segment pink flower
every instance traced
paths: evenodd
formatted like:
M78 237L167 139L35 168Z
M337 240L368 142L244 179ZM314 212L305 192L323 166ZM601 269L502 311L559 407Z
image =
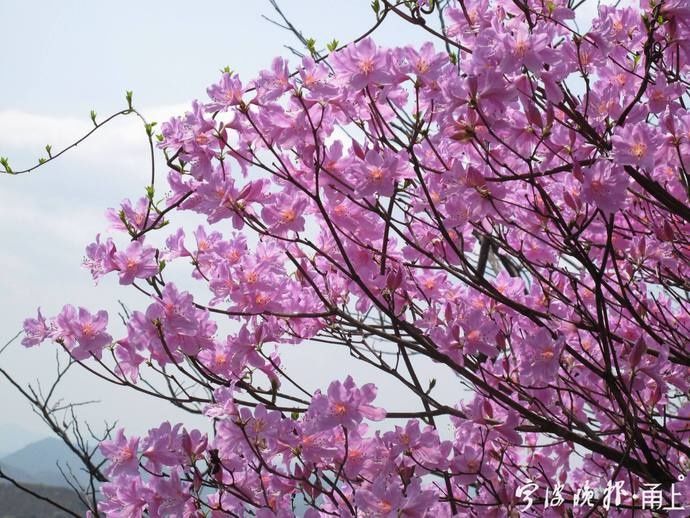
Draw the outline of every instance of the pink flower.
M214 102L207 105L207 109L212 110L224 110L231 106L237 105L241 103L243 94L243 88L238 76L225 72L219 83L213 85L206 89L209 96Z
M333 54L333 61L337 72L348 79L351 87L355 90L359 90L371 84L387 82L389 75L389 57L387 53L379 51L378 47L371 38L367 38L357 43L348 45L345 49Z
M329 100L336 96L338 92L338 88L331 83L329 76L329 68L322 63L315 63L313 59L307 56L303 59L299 74L303 87L307 88L306 95L307 97L314 100Z
M479 476L488 479L495 473L489 463L490 461L483 450L467 443L463 448L462 453L456 455L451 464L451 469L460 475L455 479L461 484L470 484L476 482Z
M614 158L618 164L638 166L649 172L653 170L655 162L655 154L659 143L655 133L654 134L647 123L638 123L636 124L628 124L618 130L612 138Z
M183 462L184 455L182 451L182 437L180 431L182 425L179 423L173 426L167 421L156 428L150 429L147 435L142 442L142 459L147 470L157 473L161 471L164 465L168 467L177 465Z
M550 37L547 32L528 31L527 27L523 24L519 24L516 29L505 35L503 41L505 48L505 56L502 62L504 71L512 72L519 66L524 66L534 73L539 72L543 67L546 62L553 67L554 58L558 53L549 47Z
M153 320L158 316L163 317L166 332L184 334L194 334L198 329L198 322L195 309L193 305L193 299L192 295L186 292L180 292L173 283L168 283L163 290L162 298L155 299L155 303L151 305L147 311L147 317Z
M168 236L165 242L168 251L163 252L163 258L166 260L172 260L181 257L188 257L191 255L185 246L184 242L185 238L185 231L180 227L175 233Z
M390 481L383 477L378 477L368 489L359 489L356 494L356 501L358 505L373 516L385 518L397 518L402 515L398 512L403 502L404 497L401 487L393 481L395 480Z
M158 273L159 268L156 262L156 249L144 245L138 241L134 241L123 251L116 251L112 260L114 265L119 271L119 281L121 285L131 284L135 278L140 278L145 279L153 276Z
M396 457L402 454L411 456L414 462L419 464L428 469L441 469L445 468L446 459L451 449L451 443L447 441L441 442L437 433L430 425L421 430L419 421L409 420L404 428L396 426L394 432L386 432L383 436L384 441L388 444L392 456Z
M152 492L149 501L148 511L151 518L165 518L173 516L189 516L184 512L190 499L190 484L186 482L181 481L178 469L172 469L169 477L153 477L148 485Z
M92 276L96 281L106 274L117 269L113 261L116 249L112 239L108 238L105 243L100 243L100 234L96 236L96 241L87 246L86 251L86 256L82 264L91 271Z
M522 344L521 365L521 379L526 385L543 386L555 382L558 374L560 358L564 347L564 338L561 334L555 341L548 329L542 327L526 336Z
M114 440L100 442L100 451L110 462L105 472L109 476L116 477L122 475L138 475L139 463L137 452L138 448L139 438L135 437L127 439L123 429L119 429L116 433Z
M355 385L352 377L348 376L343 383L335 381L330 384L326 396L317 391L310 406L310 414L319 421L320 428L324 430L340 426L353 430L365 418L376 421L384 419L386 414L384 409L374 407L369 404L376 398L376 387L372 384L366 384L359 389Z
M592 167L588 168L583 171L584 179L582 187L582 196L583 200L596 206L605 213L610 214L620 210L623 206L625 202L627 187L629 183L629 177L622 168L601 160L595 163Z
M146 217L149 210L149 201L146 197L138 198L135 207L128 198L123 201L119 210L116 210L111 208L106 211L106 217L111 223L110 229L127 232L131 229L138 231L143 230L147 222Z
M408 46L403 49L404 56L410 67L410 72L415 74L419 78L425 82L429 82L436 81L440 76L444 66L448 61L448 57L443 53L437 52L432 42L426 42L418 51L415 47Z
M100 358L104 346L112 342L112 337L105 331L108 321L108 312L101 310L94 316L84 308L75 309L72 305L65 305L55 321L57 325L56 338L62 340L73 358L77 360L83 360L93 356Z
M387 151L368 150L366 154L363 162L361 163L357 177L358 181L356 189L359 196L368 196L374 194L389 197L393 194L395 182L404 176L402 170L400 156Z
M111 518L141 518L147 505L148 499L152 496L151 491L146 487L138 476L121 476L114 480L104 484L101 488L103 498L98 504L99 510Z
M264 70L260 72L259 78L254 82L258 93L258 98L263 102L270 101L275 99L291 88L290 79L290 75L287 61L280 57L278 57L273 60L270 70Z
M50 330L41 312L40 308L37 309L37 317L34 319L28 318L23 321L23 328L25 336L20 343L26 347L29 347L40 344L48 338L50 334Z
M303 214L307 206L307 200L302 196L285 192L282 192L272 197L271 203L264 206L261 213L264 222L268 224L272 233L279 235L286 235L289 231L298 232L304 230L305 221Z
M135 348L130 345L126 337L117 342L115 349L115 355L117 362L116 370L120 376L121 375L135 383L138 379L139 375L139 366L143 363L145 359L142 355L138 354Z

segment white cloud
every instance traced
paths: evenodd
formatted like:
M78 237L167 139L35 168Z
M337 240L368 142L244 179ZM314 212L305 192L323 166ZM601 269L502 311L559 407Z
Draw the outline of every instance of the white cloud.
M46 144L50 144L54 154L82 137L94 127L87 115L81 118L27 112L16 110L1 110L0 115L0 154L9 157L14 168L18 169L27 164L13 164L12 154L27 153L37 157L46 156L45 149ZM126 169L140 169L139 155L147 149L147 142L141 120L133 114L112 120L67 155L71 163L81 163L91 165L121 160ZM148 121L164 122L174 115L183 113L188 109L188 105L177 104L140 109L140 111ZM108 115L98 115L97 120L102 121ZM128 160L130 156L138 157L136 162Z

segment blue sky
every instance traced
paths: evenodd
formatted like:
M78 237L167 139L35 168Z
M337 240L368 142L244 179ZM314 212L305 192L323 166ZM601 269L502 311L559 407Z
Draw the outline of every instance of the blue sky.
M55 149L74 140L90 127L89 112L94 108L102 117L125 106L124 90L134 90L134 104L151 120L161 121L184 110L194 99L204 97L206 87L219 78L219 69L229 66L246 80L268 66L275 55L289 55L283 44L298 45L292 36L261 18L262 14L274 16L268 1L215 1L199 3L205 9L191 8L192 3L175 0L100 2L32 0L0 0L0 73L3 77L0 101L0 156L9 156L15 170L34 163L49 142ZM124 198L141 196L148 176L146 142L140 125L133 119L123 119L111 125L63 158L31 174L20 177L0 177L0 265L0 346L20 330L22 320L41 306L47 315L56 314L64 303L109 310L114 320L120 299L136 310L147 303L116 284L116 279L105 279L96 287L81 263L85 245L107 227L103 212ZM174 408L102 383L76 369L63 386L62 397L72 401L99 399L101 403L82 408L82 417L97 424L112 416L133 432L140 433L163 420L195 422ZM365 31L374 20L369 0L281 0L280 6L308 37L313 37L323 46L334 37L343 43ZM311 388L324 387L330 379L344 377L347 354L304 346L287 354L294 376L308 376ZM28 350L15 343L0 355L0 365L25 383L39 379L48 384L55 370L55 347L50 344ZM48 431L9 385L0 378L0 426L20 425L34 436ZM376 34L380 44L420 43L425 40L422 32L391 19ZM381 398L393 407L401 405L394 386L388 387L375 373L358 367L359 382L379 381ZM458 390L454 380L439 380L438 389L451 395Z

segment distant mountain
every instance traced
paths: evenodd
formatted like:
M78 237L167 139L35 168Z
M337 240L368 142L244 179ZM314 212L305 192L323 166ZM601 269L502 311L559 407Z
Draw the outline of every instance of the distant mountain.
M68 486L60 472L58 465L68 474L68 465L81 483L88 482L88 476L83 472L81 463L77 456L66 446L62 440L55 438L48 438L30 444L0 459L0 466L8 475L21 481L52 486Z
M0 518L62 518L70 515L47 503L36 499L31 495L9 484L0 484ZM60 488L37 485L28 485L27 487L36 493L46 497L81 516L85 514L86 508L71 489Z
M0 458L20 449L29 444L45 437L45 434L42 434L28 430L21 426L10 423L0 424Z

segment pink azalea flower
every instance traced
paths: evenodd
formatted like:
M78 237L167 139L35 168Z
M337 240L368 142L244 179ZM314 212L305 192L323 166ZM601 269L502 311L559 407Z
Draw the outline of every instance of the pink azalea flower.
M268 224L272 233L279 235L285 235L289 232L300 232L304 230L305 220L303 215L307 206L307 201L304 197L286 192L282 192L273 197L270 203L265 205L261 213L264 222Z
M524 340L522 345L523 349L522 355L523 361L521 365L521 378L525 384L535 386L543 386L547 384L555 382L558 374L560 358L564 347L564 339L562 335L554 341L548 329L544 328L540 328L535 332L530 333Z
M231 106L239 105L242 101L243 91L243 87L241 82L236 74L224 73L219 83L213 85L207 88L207 93L213 102L207 105L207 109L212 110L224 110Z
M190 484L181 480L178 469L172 469L169 477L154 477L149 481L148 486L151 490L151 495L149 499L148 511L151 518L166 518L172 516L185 516L187 505L191 498L190 489Z
M136 205L133 205L129 199L125 199L122 203L119 210L110 208L106 212L106 218L111 222L110 229L123 232L127 232L131 229L138 231L143 230L147 222L146 217L149 207L149 201L145 196L137 200Z
M91 271L92 276L96 281L106 274L117 269L114 263L114 258L116 251L115 244L109 237L105 243L100 243L100 234L96 236L96 241L87 246L86 251L86 256L82 264Z
M144 362L145 358L137 352L135 348L129 345L129 341L125 338L118 341L115 350L115 356L117 360L117 365L116 370L121 375L135 383L137 382L139 375L139 366Z
M357 192L360 196L368 196L374 194L388 197L393 194L395 182L403 177L400 156L387 151L368 150L366 153L364 160L361 164L358 177Z
M116 251L112 259L113 264L119 271L119 281L121 285L131 284L135 278L139 278L144 279L152 277L158 273L159 268L156 262L156 249L149 246L144 245L139 241L134 241L123 251Z
M378 477L368 489L360 488L356 494L356 503L371 515L383 518L397 518L401 515L399 511L404 499L403 492L399 485L394 482L390 482L382 477Z
M48 325L39 307L37 311L37 316L35 319L29 318L25 319L23 323L23 328L25 336L20 343L26 347L38 345L47 339L50 335L50 330Z
M461 454L457 454L451 463L451 469L455 472L459 474L455 479L461 484L468 484L475 483L480 475L485 479L493 478L495 472L490 464L490 459L486 457L484 451L469 444L464 446Z
M367 38L357 43L348 45L345 49L333 54L333 60L337 72L344 77L348 77L350 86L355 90L359 90L371 84L387 82L389 75L389 58L387 54L379 51L378 47L371 38Z
M505 46L505 56L502 62L503 69L506 71L511 71L515 70L517 66L524 66L533 72L539 72L545 63L552 65L556 52L548 46L552 38L547 32L529 31L524 25L520 24L516 29L505 35L503 42Z
M137 476L139 473L139 466L138 451L139 437L126 438L123 428L116 432L115 439L101 442L100 447L101 453L109 460L109 464L105 471L108 476L116 477L122 475L130 475Z
M312 401L309 411L320 424L320 428L325 430L338 426L343 426L348 429L354 429L365 418L376 421L383 419L386 414L384 409L374 407L369 404L376 398L376 387L372 384L366 384L360 388L356 387L351 376L348 376L343 383L335 381L330 384L326 395L317 392Z
M100 358L104 346L112 342L112 337L105 331L108 323L108 315L106 311L99 311L95 316L84 308L75 309L72 305L66 305L55 320L57 327L56 338L62 340L73 358L77 360L83 360L93 356Z
M449 59L444 53L437 52L434 46L431 42L427 42L418 50L411 46L403 48L404 58L409 64L410 72L413 73L424 82L430 82L435 81L440 77L442 69Z
M109 517L116 518L143 518L145 510L147 506L148 500L151 496L151 491L144 485L139 476L121 476L114 480L104 484L101 488L103 498L98 504L98 509Z
M258 92L258 96L262 102L270 101L278 97L291 88L290 79L290 74L287 61L280 57L278 57L273 60L270 70L264 70L260 72L259 77L254 83Z
M616 162L622 165L631 165L640 167L651 173L655 164L655 155L658 145L658 140L647 123L639 123L635 124L626 124L623 128L619 128L611 139L613 144L613 155Z
M184 455L182 451L182 440L180 430L182 425L179 423L173 426L167 421L158 427L149 430L146 437L142 441L141 449L142 455L142 460L146 469L152 472L159 473L165 465L167 467L175 466L183 462Z
M596 206L604 212L608 214L613 213L621 209L625 202L626 194L629 181L629 177L623 169L607 162L601 160L596 162L594 166L587 168L583 171L584 179L582 186L582 196L583 200Z

